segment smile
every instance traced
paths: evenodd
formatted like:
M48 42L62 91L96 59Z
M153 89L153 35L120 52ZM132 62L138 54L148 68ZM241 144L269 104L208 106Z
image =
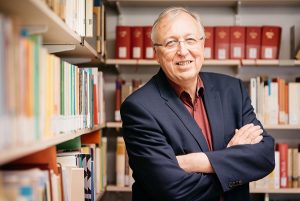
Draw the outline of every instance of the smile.
M190 60L187 61L184 61L176 62L176 65L187 65L193 62Z

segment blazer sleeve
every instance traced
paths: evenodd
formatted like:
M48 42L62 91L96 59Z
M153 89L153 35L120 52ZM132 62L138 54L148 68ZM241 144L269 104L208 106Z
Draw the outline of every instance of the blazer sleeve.
M189 173L186 172L179 167L175 154L172 148L169 144L164 134L150 109L142 105L141 100L138 104L136 99L132 99L128 98L122 105L121 110L121 115L123 123L122 129L122 133L126 144L126 148L128 153L130 166L133 170L133 176L137 185L139 185L148 194L144 196L148 196L151 195L153 200L191 201L196 200L210 200L219 197L222 191L221 186L215 174Z
M222 187L225 192L234 188L238 186L246 184L252 181L260 179L269 174L273 170L275 165L274 152L274 139L263 129L263 138L260 143L254 144L238 145L212 152L207 152L206 154L208 157L222 186ZM251 101L243 84L239 79L241 98L242 96L241 109L241 113L242 124L245 125L251 123L255 125L259 125L263 128L261 123L257 119L252 106Z

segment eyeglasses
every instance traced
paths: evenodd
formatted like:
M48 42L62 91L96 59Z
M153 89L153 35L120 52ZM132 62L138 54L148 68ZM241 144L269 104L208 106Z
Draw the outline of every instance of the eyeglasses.
M192 38L188 38L182 41L176 40L172 40L168 41L163 44L156 43L152 44L157 47L163 47L169 50L173 50L178 48L177 47L181 44L179 43L184 43L185 47L188 48L193 48L197 47L199 41L201 41L205 38L203 37L199 38L201 39Z

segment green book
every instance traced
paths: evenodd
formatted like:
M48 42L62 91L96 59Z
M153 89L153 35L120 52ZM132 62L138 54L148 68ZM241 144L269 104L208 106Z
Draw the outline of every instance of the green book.
M77 150L81 148L81 141L80 137L77 137L73 139L62 143L57 145L56 147L57 151L72 150Z

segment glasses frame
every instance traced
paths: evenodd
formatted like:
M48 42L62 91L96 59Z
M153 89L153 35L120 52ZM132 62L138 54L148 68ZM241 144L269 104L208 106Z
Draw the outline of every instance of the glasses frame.
M173 48L169 48L165 45L167 44L154 43L153 46L156 47L164 47L166 49L173 49ZM179 46L181 42L185 44L186 47L186 40L180 40L176 41L177 43L177 44L174 48L175 49L179 47L177 46ZM205 36L201 36L203 37L200 37L200 39L195 39L198 41L196 42L203 41L205 38Z

